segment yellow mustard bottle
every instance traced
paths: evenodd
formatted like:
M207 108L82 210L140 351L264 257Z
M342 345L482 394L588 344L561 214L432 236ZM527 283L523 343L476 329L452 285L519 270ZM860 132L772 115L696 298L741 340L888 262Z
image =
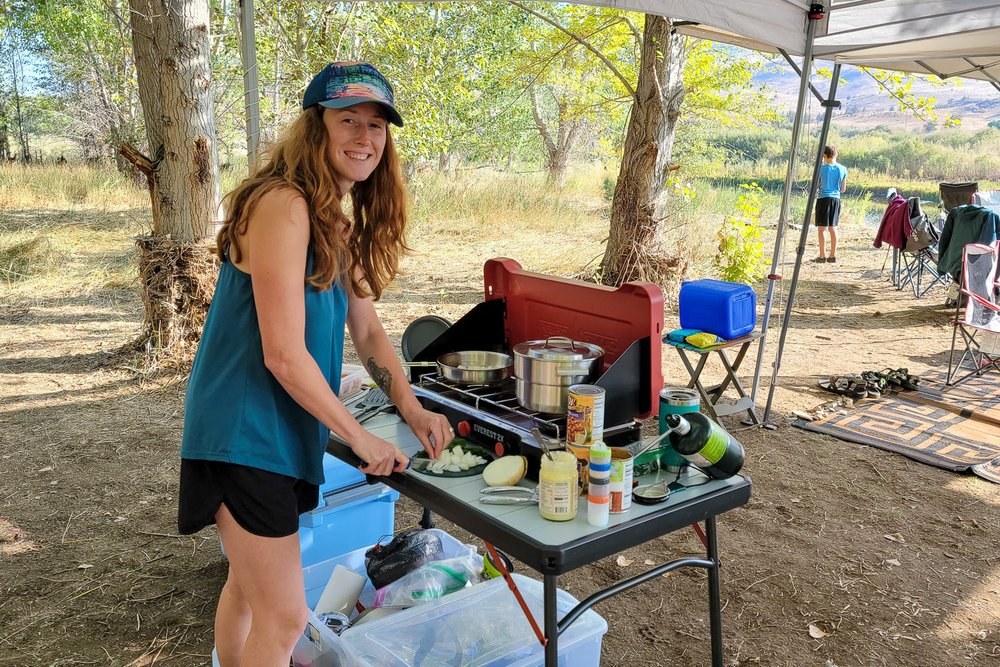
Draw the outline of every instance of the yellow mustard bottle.
M576 518L579 492L579 480L576 455L566 451L551 451L552 460L542 454L539 475L539 512L544 519L555 521L566 521Z

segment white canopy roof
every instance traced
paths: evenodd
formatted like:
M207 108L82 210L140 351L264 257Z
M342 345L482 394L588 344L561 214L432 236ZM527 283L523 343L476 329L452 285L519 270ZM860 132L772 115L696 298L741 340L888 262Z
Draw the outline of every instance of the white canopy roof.
M942 78L961 77L990 81L1000 90L1000 0L822 0L826 15L818 23L814 48L814 58L885 69L936 75ZM805 51L808 3L795 0L747 0L723 3L694 0L594 0L590 3L669 16L678 21L692 22L679 28L686 34L763 51L783 50L792 55L803 55Z

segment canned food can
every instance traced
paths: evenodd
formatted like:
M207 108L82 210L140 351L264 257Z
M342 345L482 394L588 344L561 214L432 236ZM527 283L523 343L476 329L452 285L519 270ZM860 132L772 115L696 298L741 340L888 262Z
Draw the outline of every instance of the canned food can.
M624 513L630 509L632 501L633 466L634 458L627 449L619 448L611 448L612 455L610 477L610 513Z
M577 457L577 466L581 495L587 494L589 482L589 474L590 444L583 445L567 444L567 449Z
M570 386L568 390L567 409L567 444L582 446L588 446L603 439L603 431L606 390L602 387L595 385L578 384Z
M686 413L698 412L700 407L700 398L698 392L693 389L685 388L676 388L666 387L660 391L659 408L659 433L663 434L668 429L665 422L667 416L673 414L682 415ZM679 472L687 461L667 443L663 443L663 455L660 458L660 467L668 472Z

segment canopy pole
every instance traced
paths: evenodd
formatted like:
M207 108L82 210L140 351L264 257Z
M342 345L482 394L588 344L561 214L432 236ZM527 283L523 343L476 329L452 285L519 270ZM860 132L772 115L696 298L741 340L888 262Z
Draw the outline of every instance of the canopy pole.
M762 366L766 347L767 333L776 282L781 279L778 269L794 180L797 164L797 155L802 127L805 122L805 113L807 96L810 88L809 75L812 66L814 41L818 22L822 17L822 13L809 12L802 67L800 72L800 85L792 130L790 151L777 228L774 250L769 274L762 326L751 392L752 403L756 406ZM795 64L786 56L794 69Z
M762 420L766 425L769 417L780 368L780 363L786 338L790 318L810 227L810 223L815 203L820 169L822 165L822 158L832 119L833 110L840 105L835 99L839 82L841 63L835 63L833 70L828 99L823 104L825 111L819 138L811 183L797 253L792 280L790 285L777 349L773 365L772 376L766 405Z
M240 0L239 9L240 42L243 73L246 121L248 171L252 176L254 172L258 154L260 131L260 114L258 72L255 37L255 28L253 0Z

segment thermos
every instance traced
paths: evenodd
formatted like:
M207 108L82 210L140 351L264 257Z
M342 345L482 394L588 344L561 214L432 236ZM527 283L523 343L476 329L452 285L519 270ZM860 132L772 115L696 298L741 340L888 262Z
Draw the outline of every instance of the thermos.
M604 443L599 441L593 444L590 449L590 461L588 471L589 480L588 487L588 506L587 517L590 526L605 527L609 523L610 492L611 449Z
M723 479L735 475L742 467L744 460L744 447L720 426L701 413L691 413L683 416L674 414L666 416L665 421L670 430L669 441L674 450L690 463L701 469L714 479Z
M666 418L672 414L683 415L699 412L700 398L697 391L687 388L676 388L666 387L660 391L659 404L659 434L665 433L669 428L666 423ZM660 467L667 472L679 472L686 462L668 443L661 445Z

